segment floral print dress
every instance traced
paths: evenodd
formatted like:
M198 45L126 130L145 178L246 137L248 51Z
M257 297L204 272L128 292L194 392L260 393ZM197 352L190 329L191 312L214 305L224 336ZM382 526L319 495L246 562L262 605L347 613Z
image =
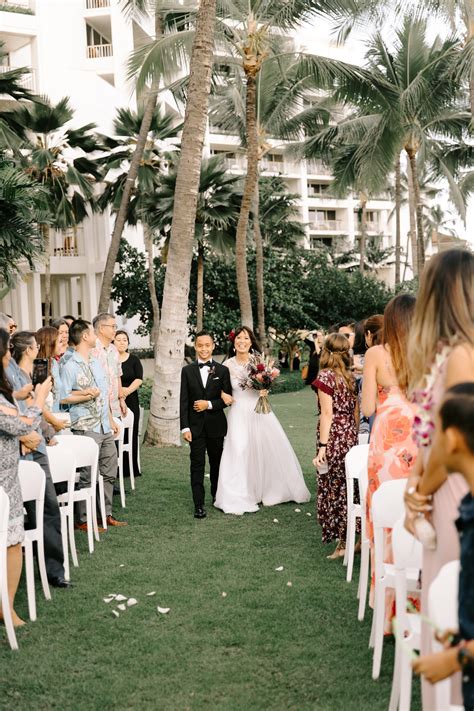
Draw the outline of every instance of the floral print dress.
M328 471L318 473L317 512L318 520L322 530L322 540L325 544L335 540L345 541L346 535L347 501L345 467L345 457L347 453L358 441L358 431L355 414L357 401L343 378L330 369L321 370L312 385L313 389L321 391L331 396L333 413L331 426L326 449ZM318 422L317 438L320 439Z

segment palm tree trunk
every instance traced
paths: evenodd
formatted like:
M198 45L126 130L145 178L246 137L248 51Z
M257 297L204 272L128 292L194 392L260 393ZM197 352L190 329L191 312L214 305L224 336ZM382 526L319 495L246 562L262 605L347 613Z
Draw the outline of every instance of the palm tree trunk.
M255 193L252 211L253 215L253 229L256 252L256 285L257 307L257 332L261 347L265 352L267 345L265 319L265 305L264 282L264 265L263 242L260 225L259 214L259 186L257 181L257 185Z
M148 95L142 121L136 144L125 183L119 208L116 216L102 281L98 307L99 313L109 311L110 297L115 266L122 236L126 222L131 197L141 163L154 113L156 108L160 81L160 77L154 77ZM155 17L155 37L163 35L163 24L161 16L157 13Z
M198 245L197 272L197 285L196 308L196 331L199 332L203 329L203 318L204 296L204 248L203 243L199 240Z
M412 258L412 270L415 277L419 275L418 258L418 252L416 234L417 233L416 226L416 210L412 172L410 163L407 170L408 184L408 196L409 212L410 234L410 239Z
M360 238L360 262L359 267L361 274L364 274L365 268L366 237L367 233L366 204L367 206L367 196L365 193L361 192L359 196L361 207L361 215Z
M51 280L50 247L50 228L48 224L41 224L41 232L43 240L43 246L45 257L44 288L44 324L48 327L51 317Z
M417 241L417 253L418 273L420 274L423 268L425 259L425 250L424 239L423 220L422 207L416 161L416 152L408 147L407 152L409 157L413 186L413 190L416 213Z
M156 353L160 316L160 308L156 292L154 262L154 253L153 234L150 228L146 225L144 225L145 248L147 253L148 262L147 279L152 309L152 316L151 339L156 357Z
M395 165L395 284L396 288L400 284L401 262L401 183L401 173L400 154L398 154Z
M246 101L246 127L247 149L247 170L236 234L236 271L241 317L241 323L253 329L253 318L247 266L247 234L250 210L253 202L258 179L258 141L256 107L256 80L254 74L247 74Z
M180 446L179 409L180 378L184 355L184 348L187 332L188 300L202 153L206 127L214 44L214 31L216 15L216 0L201 0L198 13L197 24L192 51L186 110L181 145L181 154L177 174L173 214L166 272L149 420L145 438L147 443L159 446Z

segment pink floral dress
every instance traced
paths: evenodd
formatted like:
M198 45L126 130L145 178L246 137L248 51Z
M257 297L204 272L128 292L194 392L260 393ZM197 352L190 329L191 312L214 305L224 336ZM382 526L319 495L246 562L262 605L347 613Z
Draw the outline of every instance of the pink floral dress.
M326 451L328 468L327 473L318 473L317 512L318 520L322 530L322 542L327 543L335 540L346 541L346 525L347 503L345 467L345 457L347 453L358 441L358 429L356 424L355 413L357 401L356 396L352 394L343 378L336 376L335 372L328 368L319 372L318 376L312 385L313 389L321 391L331 396L332 400L333 416ZM319 442L319 422L318 424L317 437Z

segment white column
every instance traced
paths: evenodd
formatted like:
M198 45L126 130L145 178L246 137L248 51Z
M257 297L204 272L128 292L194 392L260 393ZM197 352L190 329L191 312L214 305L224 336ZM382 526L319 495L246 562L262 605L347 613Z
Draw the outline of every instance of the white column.
M28 289L27 284L24 280L20 280L17 285L16 290L16 310L14 314L12 314L21 328L25 330L32 330L34 327L29 308Z
M353 249L355 242L355 235L356 231L355 227L354 210L354 200L351 194L347 200L348 210L347 216L348 234L348 238L351 246Z
M84 275L83 280L85 283L85 295L86 297L83 309L84 318L91 321L97 314L98 304L97 283L95 274L88 273Z
M41 287L41 278L39 272L34 272L31 276L31 292L30 290L31 297L30 308L32 327L37 331L42 325L42 315L41 306L42 302Z

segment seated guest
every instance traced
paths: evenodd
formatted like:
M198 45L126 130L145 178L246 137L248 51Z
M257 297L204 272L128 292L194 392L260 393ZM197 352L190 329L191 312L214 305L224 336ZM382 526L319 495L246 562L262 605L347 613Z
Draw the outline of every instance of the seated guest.
M362 414L367 417L375 415L369 446L367 505L367 536L370 542L372 561L372 576L370 602L373 607L375 586L374 539L371 512L372 496L384 481L408 477L415 463L418 449L412 437L412 429L416 408L407 398L408 376L408 335L415 307L415 298L407 294L400 294L392 299L385 308L384 316L383 345L374 346L366 352L364 365L362 395ZM385 621L385 633L391 633L394 613L394 590L388 590L386 594ZM386 530L384 540L384 562L393 563L391 547L391 531Z
M27 436L38 426L44 402L51 386L50 378L38 386L30 405L24 409L24 416L21 416L13 396L12 387L6 373L11 357L9 347L9 332L0 328L0 485L8 496L10 505L7 538L7 560L8 594L13 624L17 627L26 623L15 613L14 602L21 574L23 557L21 544L24 538L24 522L22 494L18 474L19 452L18 437ZM0 609L0 619L4 618Z
M47 453L46 444L40 422L34 431L36 441L21 439L22 445L22 458L33 461L39 464L45 473L46 481L44 508L44 544L46 568L49 582L55 587L68 588L71 584L65 580L64 565L64 558L61 534L61 522L56 490L52 480ZM33 362L37 357L38 347L34 333L27 331L17 331L11 339L11 348L12 358L6 372L12 386L15 391L21 390L24 386L32 384ZM28 525L32 528L36 527L35 514L35 505L31 502L27 502L25 506L28 518ZM29 397L17 402L21 413L25 414L27 410L32 404L33 400Z
M138 390L143 382L143 367L138 357L128 352L129 344L129 338L126 330L117 330L114 343L118 351L122 368L122 374L121 378L122 390L127 407L133 412L134 417L133 434L133 470L135 476L140 476L141 474L138 462L139 435L139 426L140 410L138 394ZM129 460L128 456L124 456L124 476L129 476Z
M429 683L433 684L461 670L463 679L463 701L465 709L474 709L474 460L474 382L466 382L453 386L447 391L436 420L436 428L431 451L435 454L430 461L446 468L448 473L460 473L464 478L470 490L463 498L459 507L459 517L456 522L460 540L460 569L458 603L459 623L459 634L454 637L450 632L446 637L447 648L441 652L422 656L412 664L415 672L424 676Z
M96 336L90 323L79 318L70 326L70 337L75 347L74 353L62 370L62 395L61 402L70 405L71 430L75 434L92 438L99 445L99 472L104 480L105 502L107 521L107 526L123 526L127 523L116 520L112 515L113 489L117 474L117 453L114 436L118 431L118 426L114 421L110 407L109 386L106 373L100 363L90 355L96 344ZM90 471L84 468L80 475L80 483L83 487L90 485ZM93 523L85 521L85 507L81 507L79 527L85 530Z

